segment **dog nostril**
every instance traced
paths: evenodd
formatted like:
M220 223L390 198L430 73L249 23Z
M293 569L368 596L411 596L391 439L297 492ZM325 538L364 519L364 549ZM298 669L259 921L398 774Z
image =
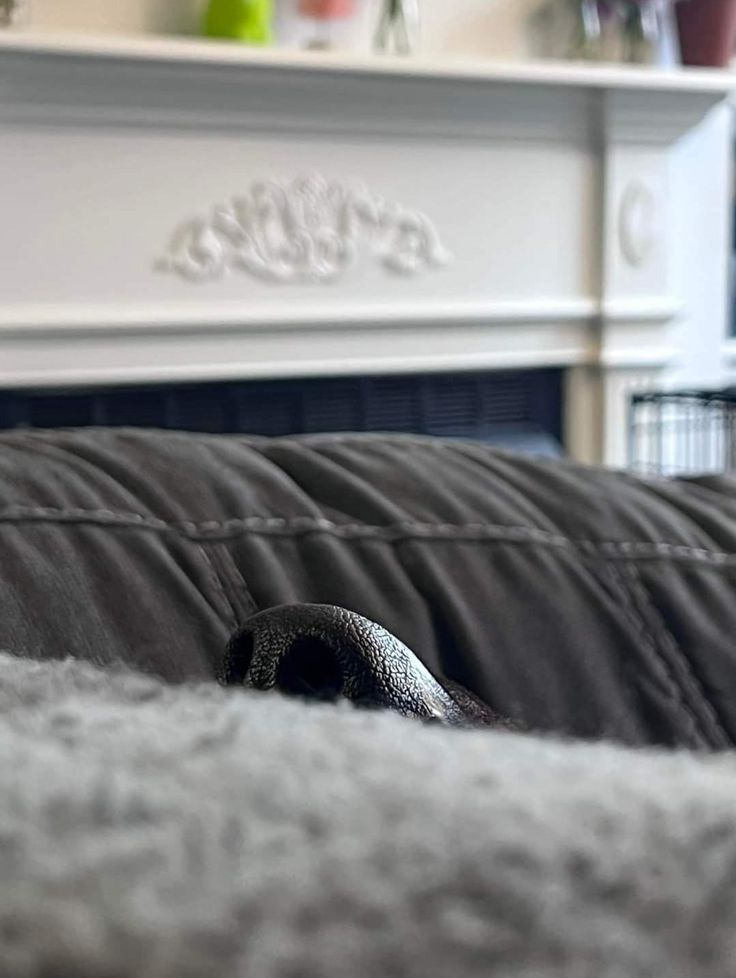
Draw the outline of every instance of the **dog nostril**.
M279 666L277 677L277 687L289 694L325 700L336 700L343 690L344 680L343 673L334 650L319 638L303 637L295 640L284 656Z

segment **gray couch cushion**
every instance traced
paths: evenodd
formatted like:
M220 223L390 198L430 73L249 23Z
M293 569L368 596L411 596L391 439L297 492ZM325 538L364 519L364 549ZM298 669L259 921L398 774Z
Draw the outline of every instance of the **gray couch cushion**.
M255 611L289 602L338 604L380 623L416 652L431 670L456 680L483 698L497 712L533 728L587 737L611 736L632 744L668 744L716 748L732 744L736 733L736 589L736 494L730 478L690 482L641 481L631 476L511 455L476 444L396 436L312 436L274 440L142 431L9 432L0 436L0 648L35 657L73 656L100 664L121 661L171 681L212 678L218 673L228 636Z

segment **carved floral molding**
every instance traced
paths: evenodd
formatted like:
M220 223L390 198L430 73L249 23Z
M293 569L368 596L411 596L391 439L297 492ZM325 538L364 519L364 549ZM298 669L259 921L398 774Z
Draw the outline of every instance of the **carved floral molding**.
M335 282L360 259L362 243L387 271L410 276L447 263L450 258L430 220L422 213L385 200L362 187L313 175L289 182L271 181L254 183L247 194L214 208L208 216L191 219L174 231L167 253L156 265L161 270L175 273L190 281L211 281L231 271L240 271L273 283Z

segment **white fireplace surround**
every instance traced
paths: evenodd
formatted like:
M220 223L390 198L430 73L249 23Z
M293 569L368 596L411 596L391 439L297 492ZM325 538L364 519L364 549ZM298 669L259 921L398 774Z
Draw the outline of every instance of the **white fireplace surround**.
M0 36L0 384L6 387L104 384L117 382L565 366L569 449L581 459L620 463L625 457L625 403L630 390L688 374L688 363L701 340L718 346L725 335L729 193L729 131L723 120L732 78L722 73L572 65L436 63L248 50L235 46L171 40L94 38L19 33Z

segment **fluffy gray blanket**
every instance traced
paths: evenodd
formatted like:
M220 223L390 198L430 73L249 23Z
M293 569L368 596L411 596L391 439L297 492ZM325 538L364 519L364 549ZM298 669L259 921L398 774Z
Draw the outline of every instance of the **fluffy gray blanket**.
M103 673L78 663L40 664L0 655L0 974L5 978L356 978L694 978L736 975L736 763L733 758L632 752L603 745L564 744L526 736L438 729L390 715L288 701L273 695L225 691L213 685L175 688L129 673Z

